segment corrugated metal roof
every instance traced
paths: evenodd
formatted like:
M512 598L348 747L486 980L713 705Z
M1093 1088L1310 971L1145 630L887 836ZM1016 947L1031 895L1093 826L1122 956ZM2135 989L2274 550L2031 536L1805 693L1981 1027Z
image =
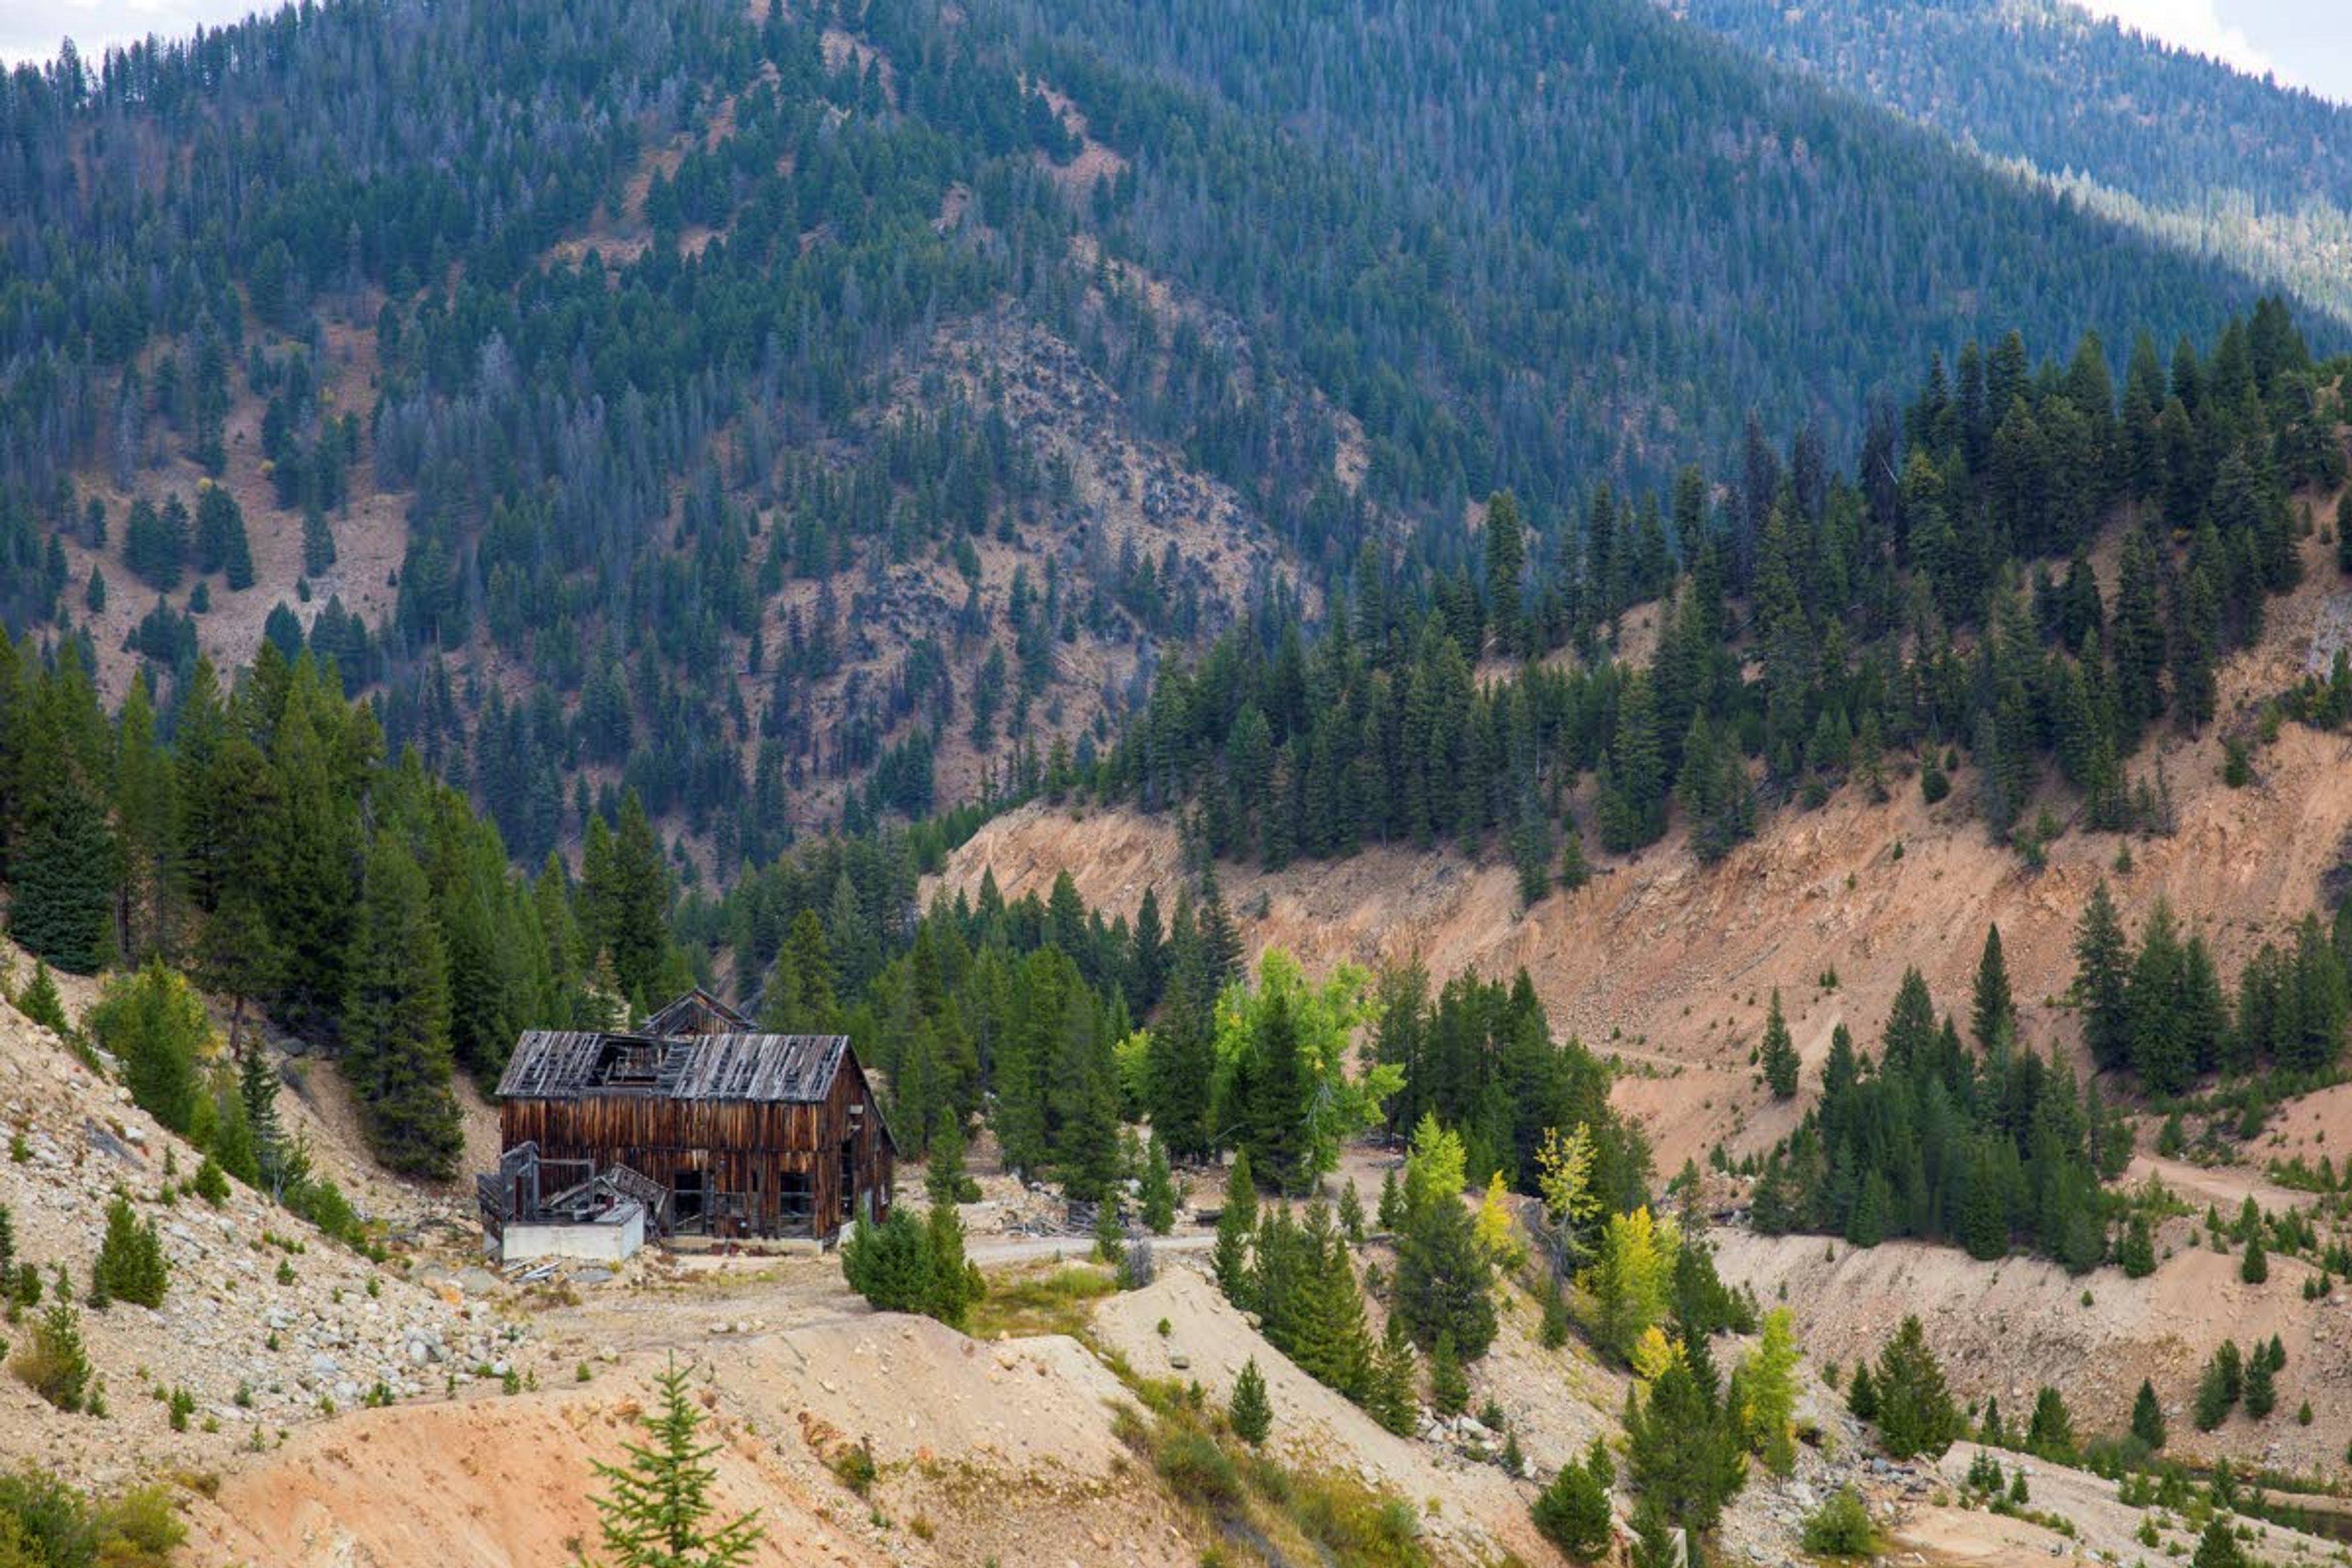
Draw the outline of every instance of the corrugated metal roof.
M683 1100L803 1103L821 1101L829 1094L848 1047L847 1037L735 1033L692 1035L666 1038L647 1033L613 1034L564 1031L530 1031L520 1037L498 1090L502 1099L562 1099L591 1094L635 1094Z

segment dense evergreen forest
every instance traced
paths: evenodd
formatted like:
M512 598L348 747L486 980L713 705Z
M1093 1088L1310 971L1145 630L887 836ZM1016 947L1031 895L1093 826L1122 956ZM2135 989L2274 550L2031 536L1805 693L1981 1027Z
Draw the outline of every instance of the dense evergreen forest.
M2282 303L2270 300L2199 352L2184 339L2166 361L2141 333L2118 391L2097 338L2085 336L2068 361L2034 363L2018 333L1934 361L1906 407L1876 406L1852 477L1834 474L1810 430L1780 457L1751 424L1743 464L1719 484L1686 469L1666 496L1596 494L1580 531L1536 535L1508 494L1486 509L1481 563L1439 575L1416 595L1367 557L1317 643L1277 607L1262 611L1197 664L1164 669L1150 705L1098 773L1102 788L1184 816L1204 853L1279 866L1295 856L1335 858L1373 843L1500 845L1517 861L1528 900L1585 875L1585 832L1613 853L1656 842L1678 816L1701 859L1716 859L1755 830L1762 801L1814 805L1850 784L1883 797L1908 757L1929 800L1940 799L1965 755L1987 826L2031 857L2070 821L2094 829L2160 828L2169 809L2161 781L2127 766L2142 738L2161 722L2196 731L2214 720L2216 662L2260 635L2265 598L2301 580L2300 536L2315 521L2293 498L2344 478L2335 375L2316 367ZM1638 668L1603 655L1628 605L1662 599L1654 652ZM2130 518L2105 587L2090 559L2116 516ZM1491 656L1520 661L1510 674L1480 677Z
M1118 396L1121 419L1240 493L1254 526L1317 589L1381 572L1401 604L1424 604L1475 548L1457 523L1468 498L1516 487L1538 564L1615 513L1598 491L1736 447L1744 418L1818 432L1816 458L1865 434L1868 390L1991 321L2054 342L2087 324L2210 338L2252 288L2004 181L1923 132L1748 59L1633 0L1297 19L1183 4L1147 17L1108 4L941 9L908 0L814 13L683 0L646 16L594 0L406 10L331 4L0 79L0 623L49 644L85 637L105 605L155 601L130 636L168 730L219 606L255 595L257 530L299 530L304 574L264 628L289 662L307 649L372 700L391 755L409 745L488 810L526 866L634 794L722 880L772 858L797 831L929 814L942 752L970 744L999 794L1096 761L1165 651L1191 651L1251 598L1263 616L1291 614L1276 582L1213 583L1199 560L1107 537L1061 454L1013 426L988 385L930 375L938 332L1014 317L1045 328ZM386 614L371 620L329 591L360 499L396 497L405 532ZM963 605L898 641L879 631L909 572L944 564ZM1057 652L1084 638L1125 649L1132 680L1056 688ZM1033 552L983 591L981 545ZM1171 310L1115 258L1183 290ZM1342 482L1338 453L1360 439L1361 482ZM1066 697L1095 715L1045 735Z
M1777 430L1813 421L1841 451L1862 433L1868 397L1966 336L2014 327L2044 342L2095 327L2118 345L2134 328L2207 338L2252 297L2232 281L2005 179L1935 137L1727 47L1640 0L1455 0L1400 13L1346 0L1271 10L1217 0L1031 0L1005 7L1047 48L1047 70L1087 107L1092 133L1135 158L1134 199L1110 211L1111 243L1231 307L1360 419L1371 447L1374 494L1439 501L1441 518L1496 488L1515 489L1546 511L1573 509L1596 479L1662 479L1674 463L1728 450L1751 409Z
M2238 72L2205 57L2164 46L2057 0L1934 0L1892 7L1848 0L1790 6L1758 0L1687 0L1677 14L1765 57L1810 68L1829 83L1871 99L2005 160L2020 160L2045 175L2126 199L2112 207L2136 225L2293 288L2307 300L2341 317L2352 310L2345 264L2352 249L2352 108Z

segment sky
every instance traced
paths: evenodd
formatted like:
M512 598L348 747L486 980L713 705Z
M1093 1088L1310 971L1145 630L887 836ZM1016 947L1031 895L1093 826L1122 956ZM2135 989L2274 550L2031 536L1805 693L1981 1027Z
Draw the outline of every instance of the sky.
M2107 15L2165 41L2207 54L2257 75L2269 70L2280 79L2352 105L2352 8L2343 0L2077 0L2094 12ZM256 0L0 0L0 62L53 57L62 37L70 35L86 56L96 56L107 46L154 33L172 36L238 16L254 7Z
M2111 16L2156 38L2218 58L2251 74L2272 73L2279 80L2352 105L2352 10L2341 0L2076 0L2093 12Z

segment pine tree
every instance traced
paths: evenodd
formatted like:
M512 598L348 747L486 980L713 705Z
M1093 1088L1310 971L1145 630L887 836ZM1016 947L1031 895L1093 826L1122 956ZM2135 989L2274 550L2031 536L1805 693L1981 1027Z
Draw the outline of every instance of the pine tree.
M2126 751L2162 708L2160 675L2166 661L2166 645L2158 594L2158 570L2157 555L2145 528L2126 530L2110 644L2115 668L2118 716Z
M62 1038L72 1032L55 979L46 962L37 958L33 976L14 1002L16 1009L31 1021L50 1029Z
M271 737L268 845L257 858L271 868L261 904L275 942L273 1009L289 1022L304 1026L326 1025L347 999L359 902L352 891L362 881L367 848L360 816L360 779L374 762L378 744L372 716L364 710L347 711L310 658L303 658L284 674L284 708Z
M1311 1205L1298 1237L1298 1269L1289 1306L1286 1350L1302 1371L1359 1403L1366 1397L1373 1376L1373 1349L1366 1325L1362 1299L1345 1243L1334 1226L1329 1209L1319 1201Z
M2267 1418L2276 1405L2275 1373L2266 1355L2256 1354L2244 1374L2243 1403L2249 1417L2257 1420Z
M1404 1207L1395 1169L1391 1168L1384 1173L1375 1215L1375 1221L1381 1232L1392 1235L1401 1229L1404 1222Z
M1584 1285L1595 1302L1597 1338L1616 1355L1630 1362L1633 1347L1649 1329L1664 1321L1668 1310L1677 1244L1672 1222L1658 1223L1644 1207L1610 1217L1597 1259L1585 1273Z
M2150 913L2130 975L2127 996L2132 1065L2147 1089L2157 1095L2179 1093L2190 1083L2195 1072L2194 1050L2187 1037L2179 1002L2185 963L2169 908L2160 899Z
M94 973L110 955L116 847L104 804L96 701L79 658L68 654L55 673L38 680L13 742L19 753L7 763L16 816L8 848L9 931L26 949L68 973Z
M1906 1315L1896 1334L1881 1352L1875 1379L1877 1422L1884 1446L1897 1459L1923 1454L1940 1456L1966 1428L1951 1399L1938 1363L1926 1342L1923 1327L1916 1315Z
M1097 1204L1094 1249L1097 1261L1108 1264L1117 1264L1125 1254L1127 1233L1121 1218L1119 1203L1116 1193L1107 1193Z
M1629 1390L1627 1400L1626 1440L1630 1479L1647 1504L1664 1509L1692 1537L1714 1528L1723 1506L1742 1484L1746 1466L1740 1445L1684 1356L1672 1358L1650 1386L1646 1399Z
M1634 1537L1631 1550L1632 1568L1691 1568L1686 1543L1679 1546L1675 1538L1674 1527L1663 1508L1645 1500L1633 1514Z
M2249 1284L2261 1284L2266 1282L2268 1276L2267 1256L2261 1232L2258 1228L2248 1239L2241 1258L2240 1275L2242 1281Z
M1410 1436L1415 1429L1417 1411L1417 1364L1414 1350L1401 1316L1390 1314L1375 1364L1373 1382L1365 1407L1384 1429L1400 1436Z
M602 1517L602 1541L614 1568L728 1568L749 1562L765 1534L754 1510L722 1524L714 1524L712 1492L718 1474L707 1462L723 1445L697 1442L703 1417L688 1390L689 1373L672 1360L667 1371L655 1378L660 1395L656 1409L639 1417L647 1440L624 1445L631 1459L625 1468L596 1462L593 1468L608 1490L593 1500Z
M1394 1310L1402 1316L1416 1343L1433 1348L1442 1335L1450 1338L1458 1354L1472 1362L1484 1354L1495 1337L1497 1324L1490 1295L1491 1264L1476 1241L1473 1222L1457 1197L1450 1194L1409 1206L1405 1228L1399 1241Z
M1775 987L1771 993L1760 1058L1765 1079L1775 1100L1790 1100L1798 1092L1801 1064L1783 1015L1779 989Z
M583 860L583 895L593 943L609 952L624 994L639 1008L655 1004L667 946L666 924L669 890L667 868L642 801L634 788L625 796L616 830L610 837L608 853L594 862Z
M1227 1415L1234 1433L1254 1447L1263 1445L1271 1430L1272 1412L1265 1383L1255 1359L1250 1357L1235 1381Z
M2135 1400L2131 1420L2132 1435L2151 1452L2161 1450L2167 1440L2167 1432L2161 1407L2150 1382L2144 1379Z
M212 1034L202 1000L181 976L155 958L134 973L111 980L85 1021L100 1045L121 1061L125 1082L134 1101L165 1127L185 1137L193 1131L201 1093L197 1060Z
M2118 1261L2127 1277L2135 1279L2146 1278L2155 1271L2157 1265L2151 1229L2145 1215L2136 1213L2131 1217L2123 1241L2118 1248Z
M1469 1391L1468 1383L1450 1332L1440 1332L1430 1354L1431 1405L1440 1415L1459 1416L1466 1409Z
M1989 926L1975 980L1971 1011L1971 1031L1980 1049L1992 1050L1997 1040L2013 1039L2016 1026L2016 1013L1997 926Z
M1746 1443L1776 1475L1790 1475L1797 1458L1791 1437L1797 1389L1794 1373L1799 1357L1790 1310L1782 1306L1764 1314L1757 1352L1743 1360L1732 1381L1737 1395L1732 1404Z
M1521 602L1521 578L1526 560L1525 532L1515 498L1507 491L1496 493L1487 503L1484 530L1488 614L1495 634L1496 651L1507 657L1524 651L1520 637Z
M1612 1536L1610 1484L1612 1468L1604 1448L1596 1437L1585 1461L1564 1464L1531 1507L1532 1519L1539 1533L1580 1563L1593 1562L1606 1551Z
M93 1268L93 1296L126 1301L152 1309L161 1307L168 1289L169 1268L153 1221L141 1222L126 1199L119 1195L109 1204L104 1238Z
M2247 1568L2247 1557L2236 1541L2230 1515L2225 1512L2217 1512L2204 1528L2190 1563L2190 1568Z
M1165 1236L1172 1229L1177 1202L1177 1195L1166 1149L1155 1131L1150 1139L1139 1194L1142 1223L1155 1236Z
M822 918L813 909L803 909L796 917L769 972L761 1001L761 1024L764 1030L776 1033L824 1033L837 1030L840 1020L835 991L834 960Z
M305 507L301 531L303 571L305 575L313 578L322 575L335 563L338 552L331 527L323 510L314 505Z
M146 674L142 670L133 678L117 719L112 773L120 879L117 905L118 939L125 959L133 963L177 951L184 882L180 858L175 772L158 734L155 710Z
M1148 1016L1159 1005L1166 980L1169 956L1163 921L1155 887L1147 887L1139 902L1129 944L1128 992L1139 1017Z
M1544 1349L1559 1350L1568 1342L1571 1323L1567 1300L1558 1277L1547 1268L1540 1306L1538 1341Z
M1058 1037L1048 1099L1051 1119L1050 1152L1068 1196L1085 1200L1108 1199L1119 1179L1118 1095L1110 1044L1096 1024L1093 1006L1081 984L1071 992Z
M2045 1384L2040 1388L2026 1436L2026 1447L2031 1453L2056 1463L2072 1464L2076 1453L2076 1442L2070 1413L2059 1390Z
M2193 1407L2194 1423L2200 1431L2210 1432L2220 1426L2235 1403L2240 1393L2219 1352L2210 1360L2200 1375Z
M1340 1184L1340 1194L1338 1205L1338 1216L1342 1233L1351 1246L1361 1246L1366 1238L1365 1215L1359 1190L1353 1181L1343 1179Z
M344 1011L344 1070L352 1086L371 1146L385 1165L405 1173L444 1180L455 1172L462 1143L458 1110L452 1091L452 1054L448 1034L449 1004L441 940L431 918L428 888L417 860L389 831L380 832L368 856L350 966L351 986Z
M1256 1282L1252 1270L1250 1254L1256 1226L1256 1196L1246 1150L1237 1151L1228 1180L1224 1204L1218 1221L1213 1262L1215 1279L1229 1301L1242 1310L1253 1310L1257 1300Z
M1214 993L1206 975L1201 941L1188 904L1180 900L1165 1003L1151 1030L1146 1097L1152 1124L1175 1155L1199 1157L1212 1152L1211 1100L1215 1076L1213 1018Z
M1245 1139L1256 1174L1279 1194L1297 1190L1305 1174L1302 1163L1305 1150L1303 1114L1311 1089L1301 1053L1297 1023L1287 991L1268 987L1246 1047L1251 1058L1245 1094L1238 1096Z
M961 1215L953 1203L932 1203L925 1225L926 1257L929 1272L929 1289L922 1310L952 1327L962 1328L966 1322L970 1303L981 1295L980 1275L967 1259Z
M1844 1237L1851 1246L1864 1249L1878 1247L1885 1238L1894 1201L1893 1191L1884 1173L1873 1168L1863 1177L1858 1193L1849 1213Z
M1857 1362L1848 1390L1847 1409L1858 1420L1868 1422L1876 1420L1879 1406L1875 1379L1867 1362Z
M878 1225L860 1215L840 1249L844 1279L877 1310L921 1313L929 1310L936 1289L928 1227L901 1206Z
M93 1374L81 1332L80 1318L66 1291L60 1290L55 1302L35 1327L28 1342L19 1349L11 1364L20 1378L51 1405L70 1415L82 1410L90 1392ZM33 1264L26 1264L19 1278L31 1283L18 1291L18 1304L29 1306L38 1301L39 1276Z

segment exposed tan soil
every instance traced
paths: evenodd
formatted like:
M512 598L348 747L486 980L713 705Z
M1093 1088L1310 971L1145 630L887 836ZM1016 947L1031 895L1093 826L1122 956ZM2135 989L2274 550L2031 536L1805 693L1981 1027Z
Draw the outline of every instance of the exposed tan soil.
M1391 1435L1359 1407L1299 1371L1263 1339L1207 1279L1187 1268L1170 1268L1150 1288L1106 1299L1095 1316L1095 1330L1105 1344L1146 1375L1198 1381L1222 1404L1246 1361L1255 1358L1266 1380L1276 1419L1269 1444L1297 1464L1348 1471L1370 1487L1402 1495L1421 1508L1424 1531L1476 1561L1503 1547L1539 1560L1548 1550L1528 1522L1527 1508L1534 1489L1508 1479L1496 1465L1469 1461L1437 1445Z
M1817 1237L1766 1238L1738 1229L1717 1232L1718 1265L1726 1279L1748 1283L1766 1306L1784 1301L1794 1310L1810 1357L1851 1367L1858 1357L1874 1357L1906 1313L1918 1315L1958 1397L1997 1397L2008 1420L2022 1422L2044 1382L2064 1393L2080 1433L2125 1431L2141 1379L2152 1381L2168 1417L2169 1458L2210 1458L2219 1454L2289 1471L2336 1473L2352 1436L2352 1300L2340 1289L2325 1303L2301 1300L2308 1266L2274 1256L2265 1285L2242 1283L2237 1258L2187 1246L2189 1223L2176 1220L2163 1230L2158 1270L2141 1281L2107 1268L2079 1279L2047 1262L2023 1258L1983 1264L1955 1249L1904 1241L1861 1250ZM2273 1415L2258 1424L2240 1411L2213 1434L2199 1434L2190 1418L2196 1379L2212 1350L2227 1338L2247 1346L2274 1334L2288 1352ZM2315 1413L2312 1426L2299 1426L2295 1411L2307 1399Z
M199 1564L257 1563L304 1568L358 1563L553 1563L575 1560L581 1547L600 1539L588 1481L593 1461L625 1464L624 1410L652 1398L642 1367L580 1392L364 1412L303 1435L267 1458L237 1468L225 1479L216 1505L199 1501L191 1510L191 1560ZM893 1560L878 1544L852 1534L827 1517L841 1501L813 1498L751 1426L739 1417L723 1421L715 1502L724 1518L757 1508L768 1536L752 1561L761 1565L881 1564Z
M159 505L176 493L194 514L202 487L217 482L234 494L245 517L256 579L251 587L232 593L216 575L207 580L211 609L196 620L201 646L239 666L250 660L270 611L282 601L306 627L332 595L373 628L391 610L397 593L387 582L404 556L407 533L404 500L373 489L366 436L351 474L352 503L329 516L338 556L329 570L310 577L310 598L303 603L297 589L304 574L300 511L278 508L261 450L260 427L267 402L249 394L241 370L230 375L232 401L224 424L225 472L216 482L181 453L178 437L163 437L164 461L140 468L128 490L116 486L110 473L95 469L79 476L80 494L106 503L108 543L93 552L75 530L62 533L73 613L89 623L102 689L118 697L140 662L123 645L160 599L185 614L197 578L185 571L174 590L162 595L132 574L123 561L130 504L142 494ZM377 365L373 326L352 327L346 318L373 319L374 302L363 301L348 311L322 307L326 352L314 363L325 416L358 409L363 426L374 399ZM89 616L81 595L94 565L101 572L108 589L105 611ZM287 342L273 335L265 341L273 358L287 353Z

